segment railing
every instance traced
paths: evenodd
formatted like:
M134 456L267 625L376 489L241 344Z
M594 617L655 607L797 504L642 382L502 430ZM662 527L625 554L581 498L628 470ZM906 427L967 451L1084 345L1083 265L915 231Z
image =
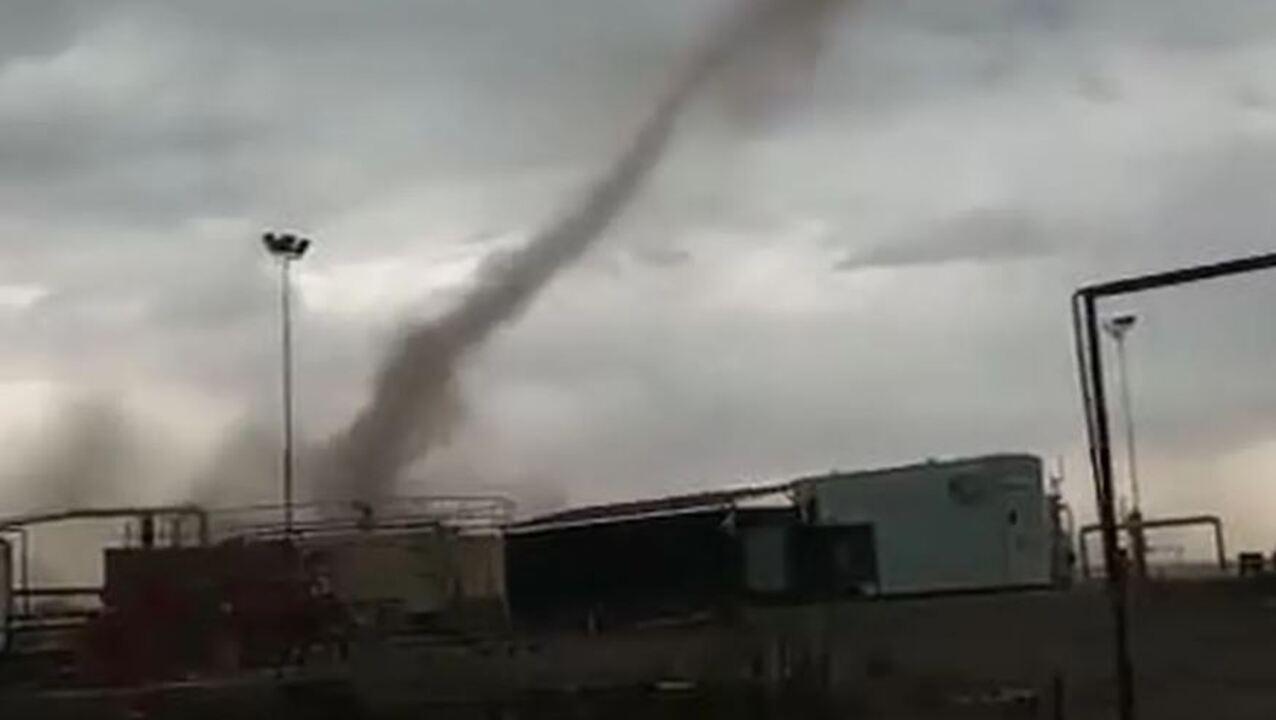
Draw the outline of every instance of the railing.
M0 628L5 634L5 648L11 635L81 622L92 611L76 608L56 611L56 618L42 611L36 601L42 598L95 597L100 595L100 588L38 588L32 586L30 529L37 526L84 520L122 519L136 523L139 542L146 547L167 541L172 546L180 545L188 534L190 520L195 524L195 543L207 544L209 536L208 514L200 507L192 505L86 508L39 512L0 519L0 543L11 548L13 539L18 544L17 572L6 579L9 601L0 610ZM125 542L131 544L131 529Z
M158 520L167 519L175 531L175 537L180 537L183 523L186 519L195 519L197 526L198 541L202 544L207 544L209 525L208 513L201 507L194 505L175 505L171 506L151 506L98 508L86 508L38 513L0 519L0 533L33 526L77 520L132 518L138 520L141 525L150 527L152 534Z
M14 592L14 598L24 600L20 610L15 606L7 619L10 645L14 652L24 653L43 646L48 638L64 631L73 631L83 627L86 622L101 612L101 587L88 586L84 587L54 587L21 589Z
M1211 528L1215 547L1216 560L1220 570L1227 571L1227 558L1222 519L1212 515L1193 516L1142 520L1135 524L1127 522L1117 524L1116 528L1120 533L1134 529L1151 530L1161 528L1172 528L1194 526L1207 526ZM1082 527L1079 536L1079 544L1082 573L1087 580L1093 575L1089 558L1087 538L1091 535L1099 532L1103 529L1097 523ZM1105 568L1105 574L1109 570Z
M513 521L514 501L501 496L447 496L393 497L370 504L354 501L321 501L294 505L291 536L284 522L284 506L274 504L218 509L209 513L215 540L260 540L340 535L360 532L381 534L410 532L433 528L465 533L489 532L498 530Z

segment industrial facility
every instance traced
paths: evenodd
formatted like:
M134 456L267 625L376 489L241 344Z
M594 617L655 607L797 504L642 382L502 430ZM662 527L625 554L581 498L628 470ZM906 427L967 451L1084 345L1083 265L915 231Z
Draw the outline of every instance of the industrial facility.
M598 713L665 700L667 686L701 688L687 697L766 698L793 709L809 702L859 703L869 696L944 718L946 709L1024 701L1009 717L1045 717L1046 707L1106 705L1102 586L1087 579L1107 567L1079 567L1073 516L1035 455L1004 454L800 477L785 482L572 509L518 521L512 503L500 497L399 498L372 506L363 502L298 505L289 531L277 506L218 511L194 506L83 509L0 521L0 605L5 608L0 663L0 708L45 717L108 717L160 693L178 703L291 707L339 687L361 710L342 705L319 717L406 717L424 707L526 708L529 701L588 705ZM1162 631L1187 617L1213 627L1237 654L1265 646L1265 635L1234 617L1261 606L1265 574L1238 583L1225 558L1213 579L1159 583L1142 575L1137 635L1166 661L1195 652L1190 637ZM83 520L119 522L119 541L101 549L101 585L46 587L32 581L31 534L40 527ZM1194 520L1148 518L1137 532ZM581 699L579 684L609 689L602 698ZM698 704L694 717L737 717L739 708L715 716Z
M1064 581L1068 569L1052 564L1067 539L1060 531L1059 499L1046 500L1040 460L1028 455L1002 455L802 478L782 484L572 510L514 525L506 530L510 601L515 619L571 617L593 623L637 615L719 610L740 602L806 602L859 597L1040 588Z
M3 641L11 663L40 656L83 685L115 685L229 675L252 668L305 664L315 653L329 660L347 657L351 643L371 637L489 637L556 630L595 632L700 616L728 622L750 605L781 605L926 594L1046 588L1061 580L1050 562L1061 533L1043 491L1040 460L1027 455L1003 455L798 479L781 484L572 510L513 523L513 507L499 497L402 499L376 508L360 504L302 506L290 533L278 522L275 507L213 512L197 507L92 510L5 520L0 570L5 611ZM83 518L118 518L124 525L122 546L104 548L102 587L31 587L25 533L33 527ZM63 600L57 613L46 612L51 598Z

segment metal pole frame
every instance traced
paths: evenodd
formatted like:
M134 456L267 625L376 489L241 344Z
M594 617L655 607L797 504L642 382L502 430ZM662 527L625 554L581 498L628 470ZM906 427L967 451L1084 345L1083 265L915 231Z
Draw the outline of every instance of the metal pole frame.
M1267 253L1222 262L1195 266L1146 275L1124 278L1083 287L1074 292L1072 303L1075 346L1087 434L1107 570L1107 585L1114 625L1114 652L1116 680L1118 687L1118 717L1122 720L1136 720L1136 705L1133 658L1131 653L1128 621L1129 595L1125 569L1119 558L1117 543L1118 528L1113 490L1113 469L1109 423L1097 315L1098 300L1240 274L1276 268L1276 253Z
M292 536L294 524L294 437L292 312L291 265L293 258L285 254L279 257L281 272L282 394L284 432L282 458L284 517L285 532L288 537Z
M294 523L294 482L295 468L294 439L292 309L291 263L302 258L311 245L311 240L291 233L279 234L268 232L261 237L267 250L280 264L281 343L282 385L283 445L281 461L283 482L284 529L290 537Z

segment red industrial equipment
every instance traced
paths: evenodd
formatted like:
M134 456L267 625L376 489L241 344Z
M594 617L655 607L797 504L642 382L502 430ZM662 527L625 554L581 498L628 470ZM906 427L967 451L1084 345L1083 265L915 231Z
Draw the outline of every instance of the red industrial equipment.
M95 684L135 684L231 673L245 668L278 666L299 660L314 642L334 635L325 625L337 620L324 598L316 594L299 550L289 542L228 543L217 546L113 549L106 552L106 579L103 595L103 613L86 624L77 651L77 668L82 680Z
M422 614L429 622L466 604L503 603L503 565L476 561L475 548L500 555L500 543L468 544L457 540L458 533L489 532L508 521L512 505L504 498L448 497L390 499L381 514L347 503L297 505L301 516L290 531L278 523L278 508L269 505L216 512L220 540L214 540L213 514L197 506L95 508L44 513L0 520L0 533L14 533L23 545L19 575L22 613L11 612L0 593L0 632L16 620L0 640L21 635L23 657L45 659L58 676L84 686L127 686L229 677L255 668L294 666L319 658L342 659L356 621L379 632L417 631L430 623L411 624ZM28 585L27 528L59 522L111 520L125 518L124 547L105 548L102 586L35 587ZM473 578L458 570L461 556L468 551ZM466 590L473 596L453 597L448 593ZM14 583L1 577L5 590Z

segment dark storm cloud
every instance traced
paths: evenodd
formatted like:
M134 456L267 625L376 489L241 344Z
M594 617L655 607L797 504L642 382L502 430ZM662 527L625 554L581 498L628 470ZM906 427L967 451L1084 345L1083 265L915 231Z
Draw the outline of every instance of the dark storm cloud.
M1085 280L1256 250L1270 244L1273 125L1269 106L1276 7L1264 1L868 0L833 33L808 103L774 125L742 132L728 127L711 96L626 223L464 372L461 387L473 411L453 447L420 475L539 482L590 498L972 451L1010 449L1067 452L1080 440L1066 316L1066 295ZM401 317L436 311L466 283L463 273L443 289L381 294L435 270L429 248L479 257L499 242L466 239L525 237L610 155L680 53L724 3L570 1L140 1L7 4L0 41L0 285L37 286L45 297L29 308L0 310L6 345L0 379L182 386L219 414L227 404L275 426L275 281L256 244L257 231L283 225L315 232L320 246L304 270L371 299L305 298L300 318L300 390L308 435L341 425L362 400L377 354ZM1262 358L1270 355L1262 324L1238 320L1241 297L1221 290L1209 310L1145 305L1138 359L1149 456L1168 457L1168 446L1217 426L1215 447L1266 432ZM270 478L274 459L256 429L224 442L251 467L230 463L214 473ZM348 266L385 261L407 269L353 273ZM889 273L833 272L839 260Z
M0 63L16 57L46 54L65 47L81 23L90 21L92 3L81 0L8 0L4 8L5 22L0 25Z
M865 269L964 262L984 264L1043 256L1053 252L1052 244L1058 242L1058 238L1047 238L1028 216L1010 209L979 209L966 212L926 230L922 237L893 238L881 245L851 254L837 263L836 269L846 271Z
M1197 158L1191 165L1196 169L1179 184L1166 189L1164 201L1164 213L1152 219L1148 241L1163 245L1167 251L1180 256L1198 255L1204 247L1225 247L1234 252L1256 252L1272 246L1272 229L1276 227L1276 205L1271 202L1270 188L1276 187L1276 138L1266 134L1253 135L1240 131L1229 139L1224 138L1208 157Z
M193 214L261 215L281 207L312 220L339 202L350 204L395 187L405 176L445 176L493 164L577 161L611 143L607 117L642 104L631 97L635 84L660 77L662 52L676 48L712 4L654 11L622 3L602 13L576 1L515 4L390 2L365 5L332 2L208 3L117 2L104 5L52 40L43 53L14 56L0 67L1 174L0 206L10 214L135 225L174 223Z
M689 251L677 248L656 246L640 248L633 251L633 257L639 261L660 268L668 268L683 265L693 261L693 256Z

